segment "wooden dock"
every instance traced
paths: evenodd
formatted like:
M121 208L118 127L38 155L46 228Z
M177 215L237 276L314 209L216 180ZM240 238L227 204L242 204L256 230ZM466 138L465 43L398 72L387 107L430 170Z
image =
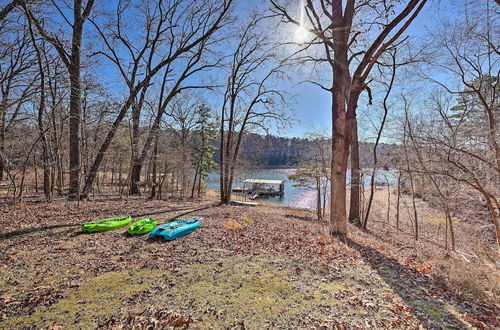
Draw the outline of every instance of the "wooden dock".
M250 200L262 197L267 197L284 196L284 180L255 179L247 179L243 181L243 187L236 187L231 190L234 192L244 193L248 195Z

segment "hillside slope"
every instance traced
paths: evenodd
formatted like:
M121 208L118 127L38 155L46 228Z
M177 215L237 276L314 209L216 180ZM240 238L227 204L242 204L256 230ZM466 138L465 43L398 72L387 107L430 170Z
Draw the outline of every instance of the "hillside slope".
M80 206L62 201L46 204L5 207L0 216L1 239L0 328L19 328L60 326L90 328L143 327L150 325L160 328L180 327L197 329L242 328L250 329L277 328L359 328L413 329L423 326L429 328L494 328L500 326L494 309L456 296L427 275L425 266L415 263L406 266L392 256L389 247L367 245L362 233L352 232L353 239L344 243L324 237L325 225L312 220L312 214L305 211L265 206L250 208L210 204L130 200L81 202ZM196 209L193 213L204 218L202 227L187 237L171 242L128 236L121 230L92 234L80 234L78 225L87 220L128 213L137 217L156 216L160 223ZM243 226L235 230L225 229L224 224L231 220L237 221Z

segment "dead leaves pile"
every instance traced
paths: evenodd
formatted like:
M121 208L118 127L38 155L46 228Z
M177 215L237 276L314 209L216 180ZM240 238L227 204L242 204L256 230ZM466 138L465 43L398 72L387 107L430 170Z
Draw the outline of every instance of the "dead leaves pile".
M224 229L229 230L238 230L242 228L242 225L238 222L234 220L231 220L224 223Z

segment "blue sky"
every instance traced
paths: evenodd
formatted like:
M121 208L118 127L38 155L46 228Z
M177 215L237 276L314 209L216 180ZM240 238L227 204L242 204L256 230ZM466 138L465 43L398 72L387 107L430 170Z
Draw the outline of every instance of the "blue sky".
M270 132L275 135L294 137L300 137L311 131L321 131L330 132L331 128L331 94L316 86L309 83L301 83L304 77L291 71L290 76L294 77L293 79L280 83L280 86L296 96L290 101L288 114L296 120L291 121L289 127L284 129L279 129L273 126ZM427 33L439 19L440 15L450 15L453 11L453 0L430 0L405 34L412 37L412 42L421 43ZM124 85L122 79L117 73L108 61L103 61L99 68L101 79L110 89L122 90ZM239 7L236 13L239 15L246 15L249 3L240 0L239 4L244 6ZM267 6L267 0L262 0L256 6ZM360 105L362 108L366 101L360 101ZM105 7L112 6L112 2L108 2ZM297 9L299 6L300 0L297 0ZM363 132L360 132L360 137L363 138ZM283 37L286 38L288 35L284 33ZM293 29L292 24L287 27ZM293 37L293 33L288 34ZM214 102L214 106L218 102Z
M293 91L296 95L295 103L293 106L294 113L298 122L293 123L293 126L286 131L280 133L287 136L301 136L313 130L320 130L330 132L331 128L331 95L327 92L318 87L308 83L296 85L301 79L295 81L291 81L290 85ZM438 21L440 17L451 15L453 12L453 4L451 0L432 1L430 0L404 34L412 37L413 42L421 43L428 33ZM363 107L363 103L361 99L359 107ZM362 130L359 135L363 138Z

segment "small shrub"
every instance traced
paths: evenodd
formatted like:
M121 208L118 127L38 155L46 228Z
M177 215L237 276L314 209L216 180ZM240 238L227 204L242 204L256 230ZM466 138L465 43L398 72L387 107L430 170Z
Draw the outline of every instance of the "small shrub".
M242 225L238 222L234 220L231 220L224 223L224 229L229 230L238 230L242 228Z

